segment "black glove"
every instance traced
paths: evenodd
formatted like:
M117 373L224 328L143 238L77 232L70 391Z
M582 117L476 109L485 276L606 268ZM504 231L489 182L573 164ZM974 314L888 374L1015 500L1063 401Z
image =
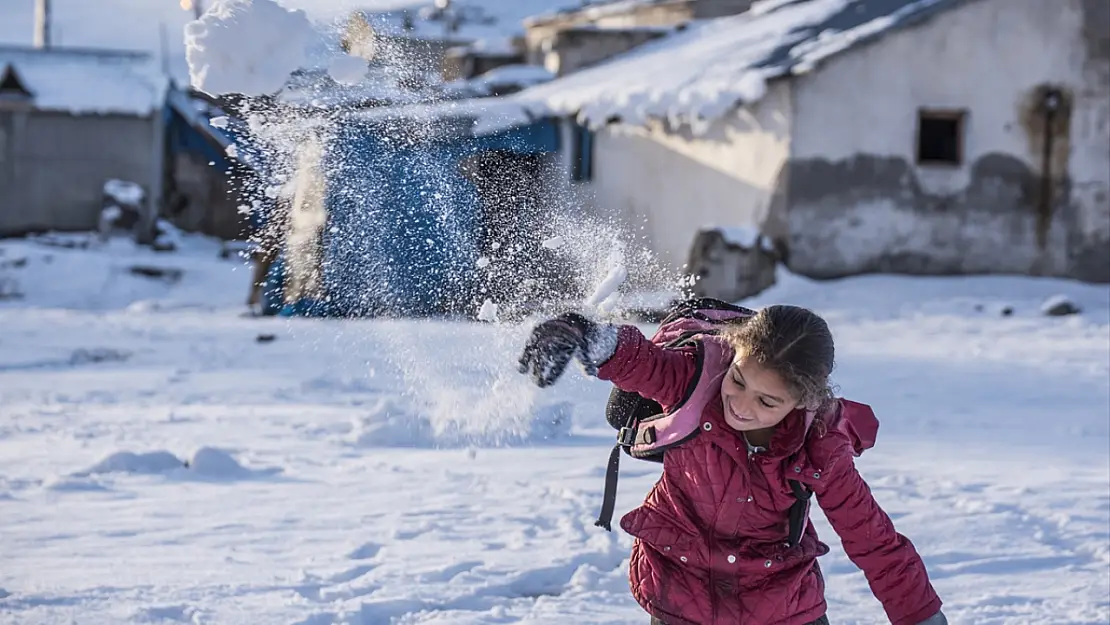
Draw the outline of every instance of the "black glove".
M540 388L550 386L561 376L571 359L577 358L588 375L595 376L599 366L612 355L616 348L617 330L614 326L596 324L579 313L565 313L555 318L544 322L534 328L518 362L518 370L524 374L531 373L533 379Z

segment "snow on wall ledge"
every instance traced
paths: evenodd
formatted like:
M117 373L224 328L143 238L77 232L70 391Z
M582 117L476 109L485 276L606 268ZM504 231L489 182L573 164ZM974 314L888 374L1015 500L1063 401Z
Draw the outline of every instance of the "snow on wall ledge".
M860 42L934 10L953 5L963 0L765 0L755 3L747 13L694 24L682 32L643 45L602 64L532 88L513 96L535 113L549 115L576 115L580 121L594 128L618 119L623 123L641 125L652 119L666 120L675 125L690 123L695 129L704 128L738 106L757 102L766 94L766 82L777 77L810 71L817 63Z

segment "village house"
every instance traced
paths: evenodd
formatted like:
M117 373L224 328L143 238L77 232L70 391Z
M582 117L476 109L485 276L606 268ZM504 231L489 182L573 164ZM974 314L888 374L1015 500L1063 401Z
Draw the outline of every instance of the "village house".
M102 206L104 183L114 179L141 185L149 209L160 193L163 145L162 108L168 85L151 56L143 53L79 49L31 48L0 46L0 237L44 230L93 230L97 226Z
M564 116L561 176L593 212L631 224L662 259L679 268L689 261L692 243L706 229L749 230L764 235L771 244L747 245L773 250L793 272L819 279L873 272L920 274L1013 273L1110 281L1110 4L1100 0L875 0L757 2L748 13L697 25L613 60L510 96L533 114Z
M523 41L526 63L543 66L558 76L568 74L683 28L692 21L717 18L742 13L750 8L753 0L602 0L530 17L524 20L525 33Z
M248 225L239 210L238 189L255 182L256 160L233 156L235 139L227 129L214 127L209 118L225 115L217 105L178 85L188 81L181 67L185 57L143 51L104 49L94 36L89 46L58 46L53 33L56 23L84 26L102 16L83 12L85 5L67 6L64 12L56 13L50 0L35 0L33 19L27 21L30 45L0 45L0 236L14 236L43 231L89 231L105 226L102 218L121 207L139 212L136 225L124 219L141 241L154 242L161 217L181 228L230 239L240 237ZM97 28L69 29L67 40L91 41L82 35L102 34Z

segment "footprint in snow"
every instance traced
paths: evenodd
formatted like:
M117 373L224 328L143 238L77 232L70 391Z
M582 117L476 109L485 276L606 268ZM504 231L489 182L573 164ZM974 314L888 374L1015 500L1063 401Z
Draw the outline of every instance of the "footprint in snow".
M330 582L334 584L341 584L350 582L362 577L376 568L376 564L356 566L333 575L329 578Z
M197 609L191 606L183 605L172 605L170 606L155 606L138 609L133 616L134 620L141 623L164 623L168 621L172 622L191 623L196 622L199 615Z
M371 543L366 543L356 548L347 554L347 558L354 560L372 559L381 551L381 545L376 543L370 542Z

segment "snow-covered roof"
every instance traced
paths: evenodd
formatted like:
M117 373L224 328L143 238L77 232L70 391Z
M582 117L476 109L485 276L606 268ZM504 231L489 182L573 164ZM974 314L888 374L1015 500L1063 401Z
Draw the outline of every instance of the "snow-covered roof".
M531 114L517 103L505 97L484 97L372 108L350 114L347 119L367 122L395 124L404 123L415 131L422 131L429 137L459 133L466 133L473 136L480 136L493 134L532 123L536 120Z
M436 11L434 0L365 0L361 12L371 25L387 34L423 39L449 40L464 43L476 43L489 49L502 49L514 36L523 35L524 20L532 16L579 4L579 0L453 0L445 12ZM411 28L405 28L405 13L411 18ZM447 29L453 18L458 24L454 31Z
M353 84L340 83L331 78L327 73L318 70L306 71L293 76L278 94L277 99L282 102L307 108L333 109L338 108L353 108L415 102L419 100L421 93L400 86L397 74L381 68L369 68L364 78Z
M166 92L167 82L162 76L156 62L147 54L135 52L55 49L45 50L0 46L0 76L10 67L26 89L31 93L31 105L38 109L62 111L78 114L114 114L147 115L160 107Z
M541 66L525 64L512 64L498 67L471 79L459 80L447 83L442 86L445 93L456 94L462 97L478 97L492 95L510 89L521 89L552 80L555 76L550 71Z
M819 61L894 29L968 0L764 0L754 3L749 13L696 23L681 32L641 46L610 61L523 91L511 96L534 112L561 115L577 115L581 121L597 126L615 118L631 124L641 124L650 119L666 119L674 123L714 120L740 104L757 101L765 94L766 80L810 71Z

